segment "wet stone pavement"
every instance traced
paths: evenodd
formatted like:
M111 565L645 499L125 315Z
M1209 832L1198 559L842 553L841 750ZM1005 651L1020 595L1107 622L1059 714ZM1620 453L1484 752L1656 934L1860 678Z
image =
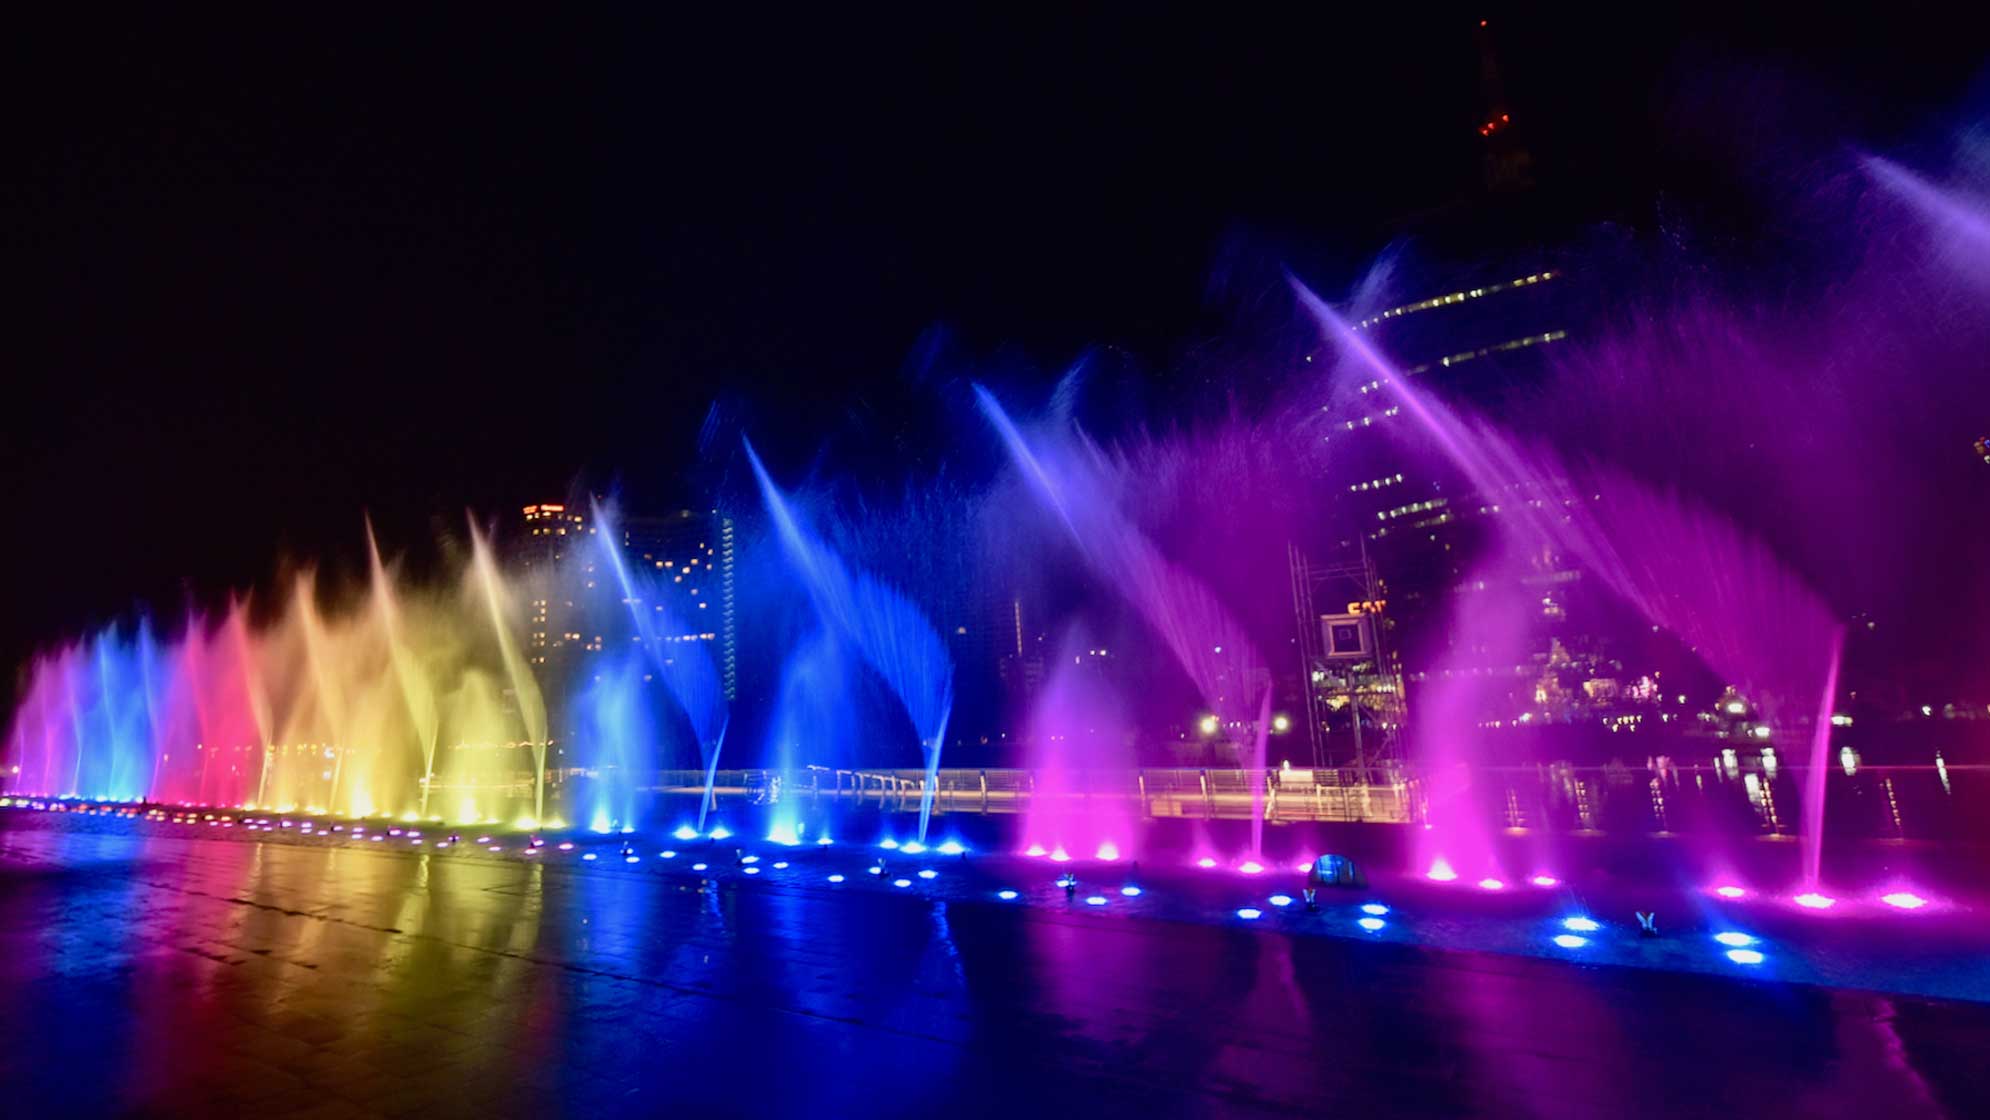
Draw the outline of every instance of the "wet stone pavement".
M824 892L771 882L652 877L419 853L0 823L0 1113L11 1116L835 1116L1318 1115L1529 1116L1990 1115L1990 1005L1328 938L874 891Z

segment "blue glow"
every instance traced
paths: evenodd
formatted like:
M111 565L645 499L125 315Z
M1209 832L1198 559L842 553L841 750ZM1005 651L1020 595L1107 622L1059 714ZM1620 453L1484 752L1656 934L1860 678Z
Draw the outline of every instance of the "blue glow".
M922 853L926 850L925 845L915 840L906 843L901 846L902 850L910 854L918 854Z
M840 873L836 873L828 876L828 882L833 883L840 883L844 882L846 877Z
M692 865L692 869L695 871L702 872L708 870L708 864L700 862Z
M1102 906L1107 904L1108 900L1103 895L1094 895L1086 898L1086 904L1094 906Z
M1558 946L1565 949L1575 949L1585 947L1588 943L1588 939L1574 934L1562 934L1555 936L1552 940Z
M997 897L1004 901L1013 901L1019 897L1018 892L1012 889L1004 889L997 892Z
M1751 946L1757 943L1758 939L1745 933L1732 931L1725 931L1713 935L1713 939L1724 946L1739 948Z
M787 869L790 865L788 861L778 861L772 864L773 868L778 870L783 869Z
M897 850L900 845L895 839L887 838L880 843L880 847L886 850Z
M1376 903L1367 903L1360 907L1363 913L1368 915L1377 917L1385 915L1390 912L1390 908L1384 904Z
M688 825L681 826L672 833L673 837L682 841L686 841L696 839L699 835L695 829Z
M1121 895L1128 897L1138 897L1143 893L1142 888L1134 885L1128 885L1121 888Z
M732 833L722 825L713 829L709 835L712 840L724 840L731 837Z
M757 864L761 859L756 855L746 855L741 858L740 863L747 865Z
M1247 920L1256 920L1262 916L1262 911L1256 908L1246 907L1236 911L1237 917Z
M893 881L894 887L905 888L912 886L911 880L902 878Z
M882 867L873 866L867 869L867 872L872 875L882 875Z
M925 880L931 880L937 876L937 872L932 869L921 869L917 874L920 879Z
M1727 951L1726 956L1735 963L1746 965L1758 965L1763 963L1765 959L1764 955L1757 950L1743 948L1738 948Z
M949 840L939 845L938 852L945 855L956 855L963 854L967 849L957 841Z
M1365 917L1356 921L1359 927L1370 932L1375 932L1384 928L1386 924L1384 920L1378 917Z
M583 860L588 861L594 861L597 857L597 853L589 852L583 855Z
M817 846L830 846L833 842L829 836L825 835L818 838L816 842Z
M1595 932L1601 928L1600 923L1591 918L1578 916L1565 919L1562 924L1566 929L1580 933Z
M661 858L668 859L676 858L678 853L674 850L667 849L662 851L658 854Z
M760 875L761 869L757 867L753 867L749 866L744 869L744 873L748 875Z
M1283 908L1289 906L1293 900L1289 895L1281 894L1277 894L1270 897L1269 901L1274 906Z
M640 862L640 857L635 855L630 855L625 858L625 863L634 864Z

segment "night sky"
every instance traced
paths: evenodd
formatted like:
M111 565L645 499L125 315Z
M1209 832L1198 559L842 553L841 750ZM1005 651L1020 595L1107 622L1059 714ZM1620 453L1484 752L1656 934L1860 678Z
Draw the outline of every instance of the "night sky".
M146 602L165 612L270 578L284 556L358 561L364 511L395 541L422 541L468 506L491 514L589 480L657 509L698 499L680 481L707 410L720 400L781 467L806 467L843 432L858 428L926 468L942 449L910 432L920 353L932 343L1047 379L1091 346L1124 349L1166 390L1183 353L1224 326L1209 304L1212 279L1239 245L1285 258L1327 287L1348 284L1401 223L1479 190L1477 17L1493 19L1509 97L1571 222L1651 223L1662 199L1716 216L1741 213L1729 172L1736 131L1679 112L1706 94L1705 75L1743 69L1778 74L1784 103L1750 106L1818 142L1907 140L1966 95L1982 54L1927 8L1893 4L1897 27L1841 22L1818 7L1762 16L1650 11L1641 25L1476 13L1388 25L1278 13L1217 25L1128 7L955 13L932 8L800 22L771 9L740 23L463 20L362 24L346 13L198 26L177 21L15 28L4 83L8 394L0 408L0 483L7 497L5 661Z

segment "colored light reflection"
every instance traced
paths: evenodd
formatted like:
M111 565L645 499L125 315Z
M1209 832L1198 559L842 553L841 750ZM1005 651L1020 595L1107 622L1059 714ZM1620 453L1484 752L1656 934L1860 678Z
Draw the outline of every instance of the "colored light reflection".
M1357 921L1357 925L1364 930L1371 932L1375 932L1385 928L1386 922L1378 917L1365 917Z
M1765 957L1761 952L1751 949L1738 948L1729 950L1726 954L1727 958L1735 963L1745 965L1758 965L1764 963Z
M674 859L679 854L674 850L665 849L659 852L659 857L666 859Z
M1814 892L1808 892L1795 897L1793 901L1798 905L1809 909L1820 910L1828 909L1836 904L1836 899Z
M786 869L791 865L786 861L778 861L772 864L772 867L777 870Z

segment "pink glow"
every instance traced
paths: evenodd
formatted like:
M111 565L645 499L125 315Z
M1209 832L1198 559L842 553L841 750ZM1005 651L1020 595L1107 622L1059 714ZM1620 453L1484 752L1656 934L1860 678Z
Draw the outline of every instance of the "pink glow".
M1480 888L1490 891L1497 891L1503 889L1505 886L1504 882L1496 878L1489 877L1479 881L1477 884Z
M1243 873L1249 875L1255 875L1261 873L1264 869L1263 865L1254 860L1244 862L1238 869Z
M1723 885L1713 889L1714 893L1721 897L1729 899L1740 899L1746 896L1746 890L1738 886L1730 885Z
M1026 850L1024 854L1029 857L1036 858L1041 858L1047 854L1045 847L1040 844L1032 844Z
M1205 869L1214 869L1217 865L1217 861L1210 857L1203 857L1197 861L1196 865L1200 868Z
M1100 845L1096 854L1096 858L1103 861L1116 861L1120 855L1118 847L1113 843L1109 841Z
M1896 908L1908 910L1915 910L1928 905L1928 900L1910 892L1901 891L1886 894L1881 897L1881 901Z
M1835 905L1836 900L1827 896L1814 892L1808 892L1797 896L1792 900L1798 905L1809 909L1820 910L1828 909Z
M1536 875L1529 881L1534 885L1538 887L1551 888L1559 885L1560 881L1555 877L1547 875Z
M1064 848L1060 846L1053 851L1049 858L1054 862L1068 862L1071 858L1068 852Z
M1432 863L1426 875L1430 880L1440 882L1448 882L1455 881L1458 877L1457 873L1446 860L1439 858Z

